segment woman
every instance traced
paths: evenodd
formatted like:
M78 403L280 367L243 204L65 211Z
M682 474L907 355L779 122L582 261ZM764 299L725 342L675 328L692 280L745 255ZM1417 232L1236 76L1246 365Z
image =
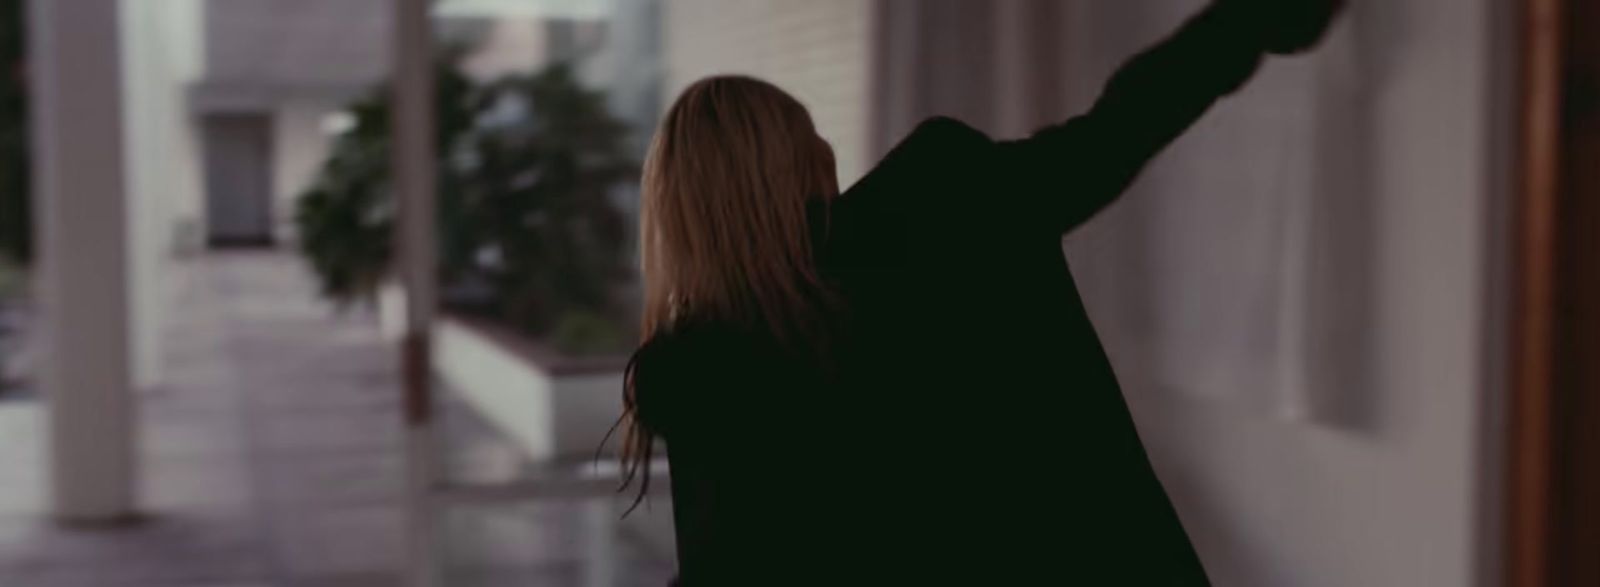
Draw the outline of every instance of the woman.
M1335 0L1230 0L1212 5L1167 40L1121 67L1090 112L1018 141L995 141L958 121L940 117L922 123L857 184L838 195L832 154L799 102L767 83L744 77L713 77L688 87L666 115L646 162L642 222L645 342L628 371L626 457L635 472L648 459L654 437L664 440L670 463L681 580L685 585L860 584L1038 584L1203 585L1206 575L1145 453L1061 252L1060 237L1112 201L1155 154L1192 124L1216 100L1243 85L1266 53L1295 53L1314 45L1337 9Z

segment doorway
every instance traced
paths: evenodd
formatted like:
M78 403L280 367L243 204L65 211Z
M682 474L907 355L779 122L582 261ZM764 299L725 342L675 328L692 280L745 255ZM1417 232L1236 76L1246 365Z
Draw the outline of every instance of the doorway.
M271 116L266 114L218 114L209 116L204 120L206 213L207 241L211 247L260 247L273 245L273 224L271 178L272 151Z

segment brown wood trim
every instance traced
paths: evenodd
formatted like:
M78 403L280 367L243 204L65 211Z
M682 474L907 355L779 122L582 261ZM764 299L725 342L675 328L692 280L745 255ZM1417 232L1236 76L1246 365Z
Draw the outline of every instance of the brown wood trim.
M1555 323L1557 363L1553 412L1557 419L1553 457L1553 496L1554 566L1551 578L1556 585L1600 586L1600 4L1592 0L1567 0L1563 21L1567 27L1563 50L1561 106L1562 124L1559 229Z
M420 425L428 423L432 415L431 386L432 381L430 337L423 332L410 332L405 335L401 344L401 363L404 417L407 424Z
M1600 585L1600 467L1600 291L1600 6L1590 0L1522 0L1519 115L1515 217L1509 442L1507 454L1506 584L1515 587L1541 587L1549 585Z
M1552 327L1560 128L1559 101L1560 75L1561 0L1525 0L1523 4L1521 79L1517 191L1514 276L1509 444L1507 529L1507 584L1514 587L1547 586L1550 573L1545 554L1549 549L1551 510L1549 502L1551 482L1550 439L1553 349Z
M1550 436L1553 357L1553 304L1560 127L1561 0L1524 0L1522 6L1519 108L1514 247L1511 378L1508 435L1506 554L1506 584L1513 587L1542 587L1549 584L1547 557L1550 535L1551 440Z

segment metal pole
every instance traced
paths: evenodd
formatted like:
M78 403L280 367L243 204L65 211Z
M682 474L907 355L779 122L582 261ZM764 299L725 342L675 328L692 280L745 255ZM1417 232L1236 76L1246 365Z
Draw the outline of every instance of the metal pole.
M430 330L434 320L436 266L433 223L435 215L434 88L430 0L395 0L395 15L393 139L391 155L392 178L399 209L396 238L399 268L406 301L406 331L402 342L403 402L406 433L408 531L407 584L413 587L431 587L439 582L438 549L436 545L436 516L430 496L437 481L430 396L432 379Z

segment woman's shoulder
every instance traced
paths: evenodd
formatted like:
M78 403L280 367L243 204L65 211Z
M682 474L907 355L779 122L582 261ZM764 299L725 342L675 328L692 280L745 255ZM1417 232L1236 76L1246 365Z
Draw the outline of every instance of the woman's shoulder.
M978 146L994 142L987 134L960 120L947 116L935 116L922 120L902 142L902 144L920 146L931 143L960 147L965 146Z
M896 176L909 173L922 177L927 177L960 170L969 167L976 162L972 157L982 154L994 145L994 141L985 133L960 120L946 116L937 116L923 120L891 149L866 177Z
M907 212L928 211L930 203L941 199L956 200L972 191L982 180L990 175L996 143L985 133L957 119L941 116L925 119L885 154L883 158L844 193L847 199L872 202L885 210Z
M837 221L840 240L856 255L868 250L895 260L924 253L930 245L953 244L959 239L930 240L926 237L930 231L948 236L951 227L966 225L973 214L983 212L982 207L972 205L989 190L995 174L996 143L981 131L957 119L942 116L923 120L867 173L840 196L839 212L832 217Z

